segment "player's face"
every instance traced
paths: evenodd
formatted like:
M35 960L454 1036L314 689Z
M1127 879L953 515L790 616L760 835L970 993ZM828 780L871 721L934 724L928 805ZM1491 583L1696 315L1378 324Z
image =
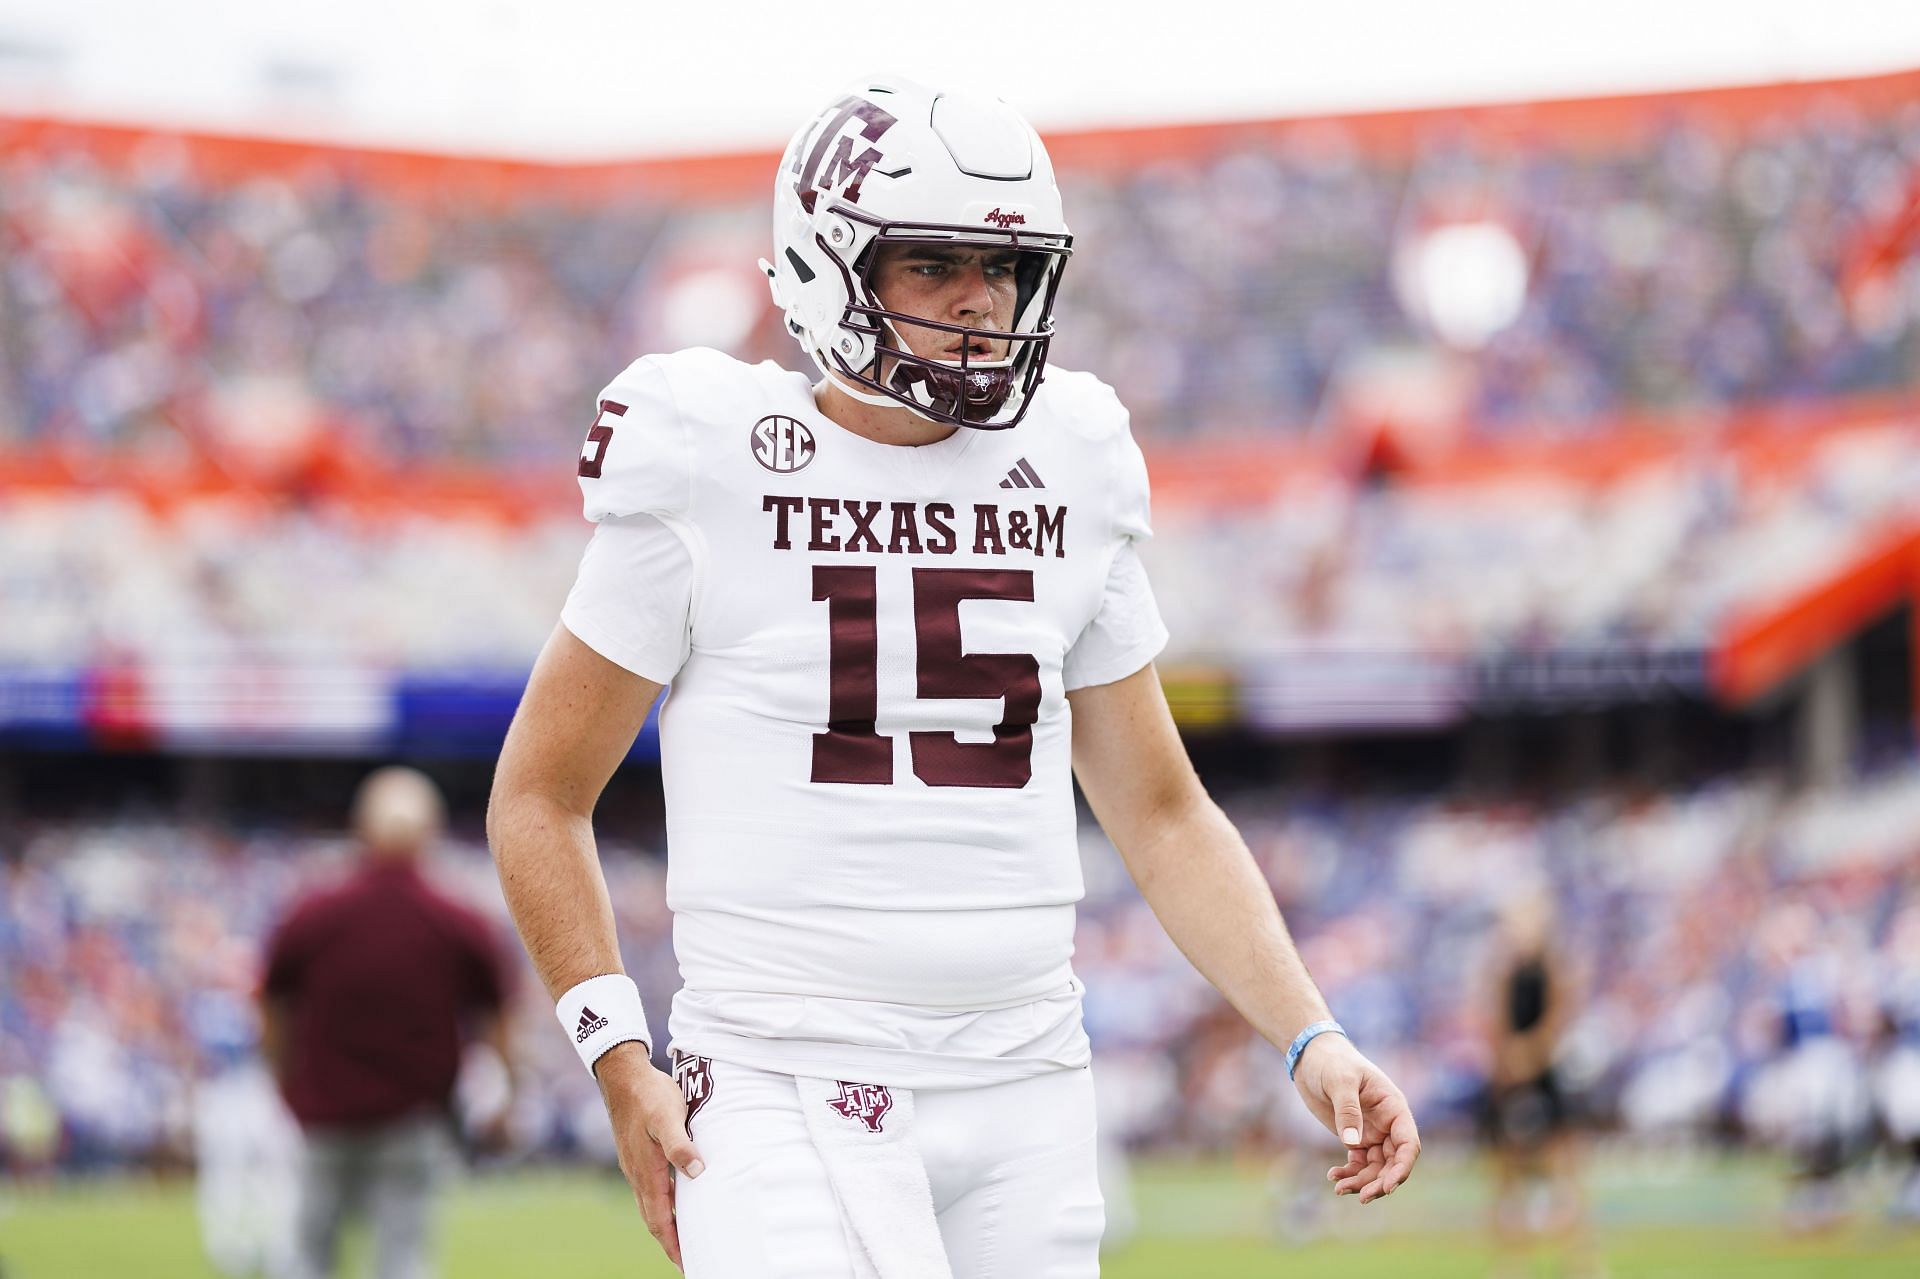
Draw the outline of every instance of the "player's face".
M1016 319L1018 254L1012 250L971 246L897 244L879 246L871 283L881 305L890 311L972 328L1005 331L1011 329ZM961 360L963 345L970 360L1001 360L1007 358L1010 340L975 337L969 342L959 334L897 322L900 338L914 355L951 363Z

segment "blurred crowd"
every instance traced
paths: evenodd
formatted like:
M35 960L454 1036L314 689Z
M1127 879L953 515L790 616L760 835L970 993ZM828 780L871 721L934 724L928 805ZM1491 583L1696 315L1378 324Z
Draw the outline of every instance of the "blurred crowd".
M1678 109L1654 135L1612 146L1483 135L1440 114L1411 153L1387 158L1358 147L1337 128L1302 125L1283 138L1103 180L1067 175L1068 211L1086 252L1066 275L1061 359L1111 374L1148 435L1200 433L1221 427L1302 429L1336 412L1343 382L1384 351L1433 345L1432 299L1412 279L1423 233L1457 221L1500 228L1526 264L1524 301L1504 329L1474 336L1461 415L1484 432L1590 431L1623 414L1792 400L1910 383L1920 352L1911 271L1901 284L1907 296L1858 306L1842 291L1842 259L1857 233L1903 208L1920 148L1920 109L1874 120L1837 101L1801 106L1743 131L1699 126ZM1467 257L1467 273L1490 264Z
M1811 1131L1849 1158L1881 1135L1920 1141L1920 770L1906 767L1838 791L1792 792L1763 777L1730 778L1686 794L1603 793L1555 808L1432 799L1362 800L1298 791L1243 791L1226 799L1285 910L1307 961L1350 1033L1403 1083L1431 1134L1470 1131L1490 1074L1489 1023L1496 1017L1498 920L1521 894L1549 902L1572 1010L1556 1066L1586 1123L1659 1140L1735 1136L1797 1148ZM347 869L344 837L225 834L188 825L146 822L40 828L0 858L0 1155L13 1171L185 1161L200 1099L221 1079L257 1066L253 996L264 933L297 890ZM1171 946L1096 829L1082 840L1088 891L1076 946L1108 1129L1134 1146L1204 1150L1283 1147L1305 1134L1278 1052L1257 1039ZM607 1155L601 1103L528 973L513 1039L512 1147L523 1155ZM603 848L626 961L659 1023L677 986L659 857L609 839ZM434 876L510 934L490 861L479 848L453 844L435 861ZM507 1104L499 1062L475 1062L462 1097L470 1113Z
M1910 421L1837 435L1793 469L1752 468L1714 435L1718 411L1900 390L1920 379L1920 244L1903 245L1863 284L1859 253L1920 191L1920 105L1868 112L1843 93L1783 95L1777 110L1738 125L1674 104L1660 127L1603 137L1519 133L1436 112L1415 147L1381 145L1329 121L1216 133L1205 149L1136 166L1067 167L1063 178L1081 250L1066 277L1057 359L1114 378L1150 451L1174 457L1189 437L1344 439L1319 457L1347 458L1387 422L1394 450L1417 452L1436 412L1486 435L1598 432L1633 416L1676 410L1701 432L1663 461L1605 485L1533 470L1465 484L1374 484L1348 464L1287 466L1261 504L1163 500L1150 560L1180 660L1224 663L1391 651L1455 661L1559 647L1703 648L1731 609L1834 569L1904 508L1920 477ZM157 136L111 164L83 146L36 138L0 154L0 446L55 444L71 459L99 449L161 467L191 457L244 474L297 475L318 449L384 462L481 459L566 484L595 389L637 353L701 342L800 366L751 265L766 232L759 198L730 206L521 188L510 198L415 190L367 178L348 152L273 176L213 180L187 147ZM270 488L155 504L134 490L83 483L7 493L0 509L0 665L46 669L129 666L520 670L532 659L570 580L585 530L563 509L512 524L424 509L368 511ZM1465 221L1512 237L1527 273L1511 321L1461 348L1420 299L1422 236Z
M1920 482L1920 440L1905 421L1824 438L1794 467L1758 467L1731 450L1686 451L1600 484L1572 475L1517 471L1468 482L1376 484L1307 469L1289 477L1271 501L1251 510L1188 503L1159 505L1154 539L1144 553L1179 656L1195 659L1295 658L1316 651L1403 651L1453 658L1563 648L1707 649L1733 612L1778 600L1845 566L1883 532L1909 517Z
M1369 145L1335 122L1259 127L1181 156L1138 165L1062 166L1077 254L1063 286L1057 360L1113 378L1148 440L1222 432L1306 432L1325 426L1384 355L1470 346L1453 407L1480 431L1592 431L1623 415L1801 400L1910 385L1920 368L1920 275L1908 245L1867 290L1848 278L1849 254L1906 207L1920 155L1920 105L1868 113L1845 95L1787 94L1776 112L1742 125L1696 115L1680 100L1656 131L1623 126L1614 141L1514 134L1435 112L1414 146ZM188 150L158 138L122 163L52 141L9 146L0 161L0 443L50 439L140 450L277 450L320 430L388 455L563 462L574 454L594 391L637 354L699 343L806 367L772 315L752 262L765 251L765 197L718 205L641 194L600 199L544 193L532 179L512 201L398 191L364 177L349 154L284 175L215 182L197 171ZM1513 312L1437 328L1429 284L1476 295L1489 260L1512 273ZM1494 254L1427 261L1423 236L1456 223L1490 230L1472 241Z
M491 518L365 517L343 507L299 506L239 498L190 502L164 515L124 490L16 495L0 515L0 597L9 603L10 625L0 639L0 664L70 668L116 662L195 665L213 669L240 662L319 666L341 663L435 671L527 668L558 615L590 531L571 513L518 526Z
M1367 484L1328 468L1301 468L1278 480L1271 499L1251 506L1160 500L1146 558L1172 637L1173 661L1228 663L1307 659L1316 652L1411 653L1452 661L1559 647L1694 650L1711 647L1728 615L1839 570L1909 512L1920 483L1920 436L1908 420L1824 433L1795 466L1759 466L1725 449L1678 453L1607 483L1534 471L1454 483ZM339 505L273 503L239 498L190 502L162 515L131 493L110 490L15 496L0 519L0 596L9 602L10 624L0 632L0 666L67 669L123 663L210 670L237 663L364 667L421 672L526 670L558 613L589 532L570 511L511 525L483 516L365 515Z
M1501 922L1515 904L1549 901L1551 945L1572 989L1556 1068L1589 1124L1660 1141L1721 1134L1782 1142L1799 1100L1755 1088L1805 1037L1830 1037L1862 1096L1895 1049L1920 1047L1920 773L1907 769L1847 789L1794 793L1763 777L1729 778L1686 794L1618 790L1547 810L1519 802L1373 801L1299 793L1245 794L1227 804L1274 888L1307 962L1343 1023L1404 1085L1430 1129L1457 1133L1477 1122L1491 1068L1490 1033L1501 1015ZM1118 1075L1135 1089L1126 1110L1137 1138L1211 1145L1299 1136L1303 1119L1275 1054L1184 965L1112 863L1094 862L1075 960L1089 981L1088 1018L1111 1086ZM1851 1141L1866 1139L1876 1112L1869 1104L1852 1117Z

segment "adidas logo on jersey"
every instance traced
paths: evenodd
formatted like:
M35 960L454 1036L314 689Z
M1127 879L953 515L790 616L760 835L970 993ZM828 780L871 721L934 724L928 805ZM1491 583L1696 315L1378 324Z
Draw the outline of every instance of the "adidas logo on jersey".
M1038 473L1023 456L999 484L1000 488L1029 488L1040 489L1046 487Z
M576 1033L576 1042L583 1043L591 1036L609 1025L609 1019L598 1016L589 1008L583 1007Z

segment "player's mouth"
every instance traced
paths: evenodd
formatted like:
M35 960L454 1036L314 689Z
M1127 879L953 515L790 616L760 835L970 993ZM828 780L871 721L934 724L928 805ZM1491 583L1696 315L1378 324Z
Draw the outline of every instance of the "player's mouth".
M967 359L992 358L992 345L987 339L974 339L970 341L957 342L949 347L947 353L951 358L958 360L964 355Z

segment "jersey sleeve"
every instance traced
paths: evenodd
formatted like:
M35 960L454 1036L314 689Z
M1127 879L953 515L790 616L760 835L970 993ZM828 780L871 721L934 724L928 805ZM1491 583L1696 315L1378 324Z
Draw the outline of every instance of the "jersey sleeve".
M686 511L690 499L692 459L688 428L675 405L667 376L651 356L634 362L599 394L595 418L581 449L578 470L585 516L594 522L641 513L672 515Z
M1150 483L1143 454L1129 431L1123 433L1118 441L1113 490L1115 500L1114 527L1116 535L1134 543L1146 542L1152 537Z
M1144 458L1129 434L1123 432L1117 444L1113 492L1112 533L1115 543L1098 611L1064 657L1063 683L1066 691L1114 682L1140 671L1165 647L1169 636L1158 609L1137 547L1151 537L1150 490Z
M1168 637L1136 547L1130 540L1114 557L1097 614L1065 655L1062 680L1067 691L1115 682L1141 670L1165 647Z
M690 622L695 573L692 554L678 533L656 515L603 516L583 556L578 575L561 613L563 626L604 658L654 683L669 683L690 653Z

